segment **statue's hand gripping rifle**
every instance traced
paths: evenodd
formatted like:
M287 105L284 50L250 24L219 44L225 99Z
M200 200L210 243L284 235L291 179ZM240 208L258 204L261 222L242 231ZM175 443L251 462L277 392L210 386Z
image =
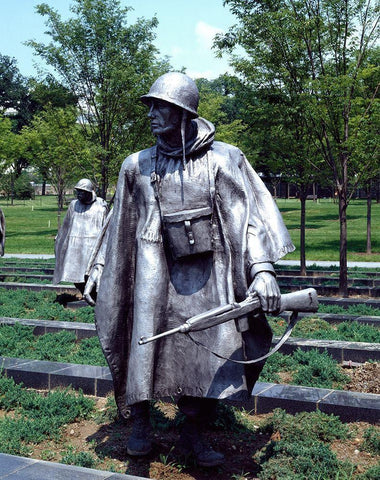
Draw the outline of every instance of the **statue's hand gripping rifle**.
M235 320L239 331L246 329L239 324L239 318L261 310L261 306L260 301L256 293L251 293L245 300L239 303L233 303L212 309L208 311L190 318L183 324L177 327L151 337L141 337L139 344L141 345L178 333L187 333L204 330L231 320ZM228 359L236 363L245 363L243 364L255 363L264 360L278 350L289 337L293 328L297 322L297 312L316 312L318 308L317 294L314 288L310 288L291 293L281 295L281 299L279 311L276 314L286 311L292 311L291 318L284 334L274 348L267 354L257 359L246 361L239 361ZM208 349L207 347L193 339L198 344ZM214 352L211 353L220 356Z

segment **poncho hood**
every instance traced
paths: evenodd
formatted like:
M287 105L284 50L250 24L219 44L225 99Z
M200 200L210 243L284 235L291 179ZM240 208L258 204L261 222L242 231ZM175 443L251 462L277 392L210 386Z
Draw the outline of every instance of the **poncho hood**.
M191 123L193 134L189 139L186 139L185 146L186 157L196 154L210 147L214 141L215 133L215 128L213 124L205 119L200 117L191 121ZM182 157L183 153L182 146L175 147L169 146L159 135L157 138L157 147L160 153L168 157L174 157L172 158Z

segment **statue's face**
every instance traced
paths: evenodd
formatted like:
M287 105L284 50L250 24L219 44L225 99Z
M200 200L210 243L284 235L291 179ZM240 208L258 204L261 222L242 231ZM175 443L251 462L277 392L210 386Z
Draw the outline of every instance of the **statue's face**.
M92 198L92 193L84 190L78 189L76 189L76 190L77 199L82 203L87 204L91 202Z
M148 115L150 119L152 133L156 136L169 136L175 132L180 131L182 118L182 109L174 105L162 100L154 99L151 103Z

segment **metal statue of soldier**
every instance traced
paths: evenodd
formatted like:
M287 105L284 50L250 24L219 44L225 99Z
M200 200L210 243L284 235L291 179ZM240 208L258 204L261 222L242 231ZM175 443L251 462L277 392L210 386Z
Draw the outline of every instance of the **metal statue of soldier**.
M83 178L74 186L76 193L77 199L71 202L61 227L58 232L55 242L55 267L53 279L54 285L64 281L73 283L83 295L85 284L85 275L87 266L92 252L94 248L99 234L102 229L104 223L108 212L108 207L106 201L96 196L94 185L89 179Z
M152 399L175 397L185 420L178 444L182 451L193 455L199 465L208 467L223 464L224 455L205 442L201 431L214 412L219 399L238 401L248 396L263 366L263 362L250 365L237 364L213 355L199 343L228 359L245 360L266 354L270 347L272 334L263 312L274 312L279 308L280 293L272 263L295 249L279 212L268 190L238 148L214 139L215 127L197 114L199 95L195 82L183 73L170 72L159 77L141 101L148 106L151 130L157 139L156 145L128 156L121 167L112 216L84 292L88 303L94 303L89 294L97 286L96 321L100 341L112 373L117 406L122 415L128 416L130 410L133 423L132 432L127 441L127 452L131 455L147 455L152 449L149 403ZM239 324L228 322L192 334L192 339L185 335L174 335L149 344L138 345L142 336L153 335L181 325L190 317L231 302L240 302L252 291L257 292L262 306L261 314L245 318L246 326L239 331Z

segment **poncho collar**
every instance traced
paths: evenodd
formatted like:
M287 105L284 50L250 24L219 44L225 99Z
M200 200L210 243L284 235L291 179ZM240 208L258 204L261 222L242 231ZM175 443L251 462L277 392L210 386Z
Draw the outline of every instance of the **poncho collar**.
M210 147L214 140L215 132L215 128L212 123L200 117L199 118L192 120L192 124L194 135L186 141L185 149L186 151L186 156L194 154ZM183 154L181 146L173 147L164 142L162 138L158 136L157 139L157 147L160 153L169 157L182 157Z

